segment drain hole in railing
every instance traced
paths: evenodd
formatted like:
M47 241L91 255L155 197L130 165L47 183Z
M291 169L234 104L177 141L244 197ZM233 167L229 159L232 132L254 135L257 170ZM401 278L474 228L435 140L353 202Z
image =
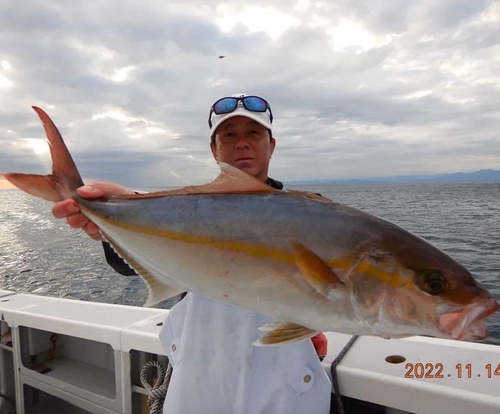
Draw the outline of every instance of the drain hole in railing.
M386 362L394 364L398 364L402 363L406 361L406 358L402 356L398 355L389 355L391 356L387 356L385 359Z

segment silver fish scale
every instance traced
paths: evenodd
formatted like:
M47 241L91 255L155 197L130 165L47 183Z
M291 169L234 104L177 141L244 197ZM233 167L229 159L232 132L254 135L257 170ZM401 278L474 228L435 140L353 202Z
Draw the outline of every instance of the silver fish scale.
M96 201L79 200L77 201L93 211L114 220L139 226L214 238L218 240L267 240L271 238L275 241L281 240L289 244L291 240L302 242L317 240L324 244L346 248L352 248L362 239L366 241L368 235L374 237L380 230L380 224L393 225L361 211L335 203L327 203L296 195L280 194L275 195L227 194L214 195L178 195L151 199ZM373 231L378 227L379 231Z

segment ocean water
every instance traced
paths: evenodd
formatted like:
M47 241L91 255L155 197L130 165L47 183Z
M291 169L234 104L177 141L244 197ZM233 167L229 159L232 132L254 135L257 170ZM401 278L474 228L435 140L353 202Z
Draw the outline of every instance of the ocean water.
M31 197L17 190L0 190L0 289L90 301L141 306L147 295L146 287L138 276L124 277L114 272L105 262L101 245L87 237L80 231L71 229L64 221L54 219L50 212L51 204L43 200ZM393 222L426 239L456 259L471 271L479 282L500 301L500 183L447 184L392 184L311 186L298 188L309 191L318 192L336 201L376 215ZM488 319L487 323L491 332L489 343L500 344L500 312Z

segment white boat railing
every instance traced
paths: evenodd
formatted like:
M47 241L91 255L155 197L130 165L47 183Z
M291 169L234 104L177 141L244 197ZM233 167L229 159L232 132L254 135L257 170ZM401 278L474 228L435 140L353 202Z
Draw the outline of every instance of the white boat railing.
M50 401L50 396L57 398L63 408L57 412L63 414L65 405L70 413L117 413L134 414L147 412L145 401L147 393L139 382L140 368L151 359L167 363L158 335L168 310L95 303L31 295L0 290L0 396L10 396L15 402L17 414L43 412L44 401ZM372 337L359 337L337 368L337 376L342 395L388 407L386 412L437 413L472 414L476 412L491 414L500 412L500 346L417 337L398 340L388 340ZM328 354L323 362L326 371L330 374L330 365L351 336L326 332L329 341Z

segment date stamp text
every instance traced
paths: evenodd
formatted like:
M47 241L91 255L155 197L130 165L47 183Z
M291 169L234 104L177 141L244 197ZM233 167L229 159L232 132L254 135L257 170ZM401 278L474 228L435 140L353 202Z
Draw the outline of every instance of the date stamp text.
M465 364L459 363L452 367L447 367L442 363L436 362L438 363L419 363L406 363L405 368L405 378L450 378L452 377L461 379L462 378L471 378L475 377L496 378L500 379L500 364L494 364L488 363L483 366L479 366L469 363Z

